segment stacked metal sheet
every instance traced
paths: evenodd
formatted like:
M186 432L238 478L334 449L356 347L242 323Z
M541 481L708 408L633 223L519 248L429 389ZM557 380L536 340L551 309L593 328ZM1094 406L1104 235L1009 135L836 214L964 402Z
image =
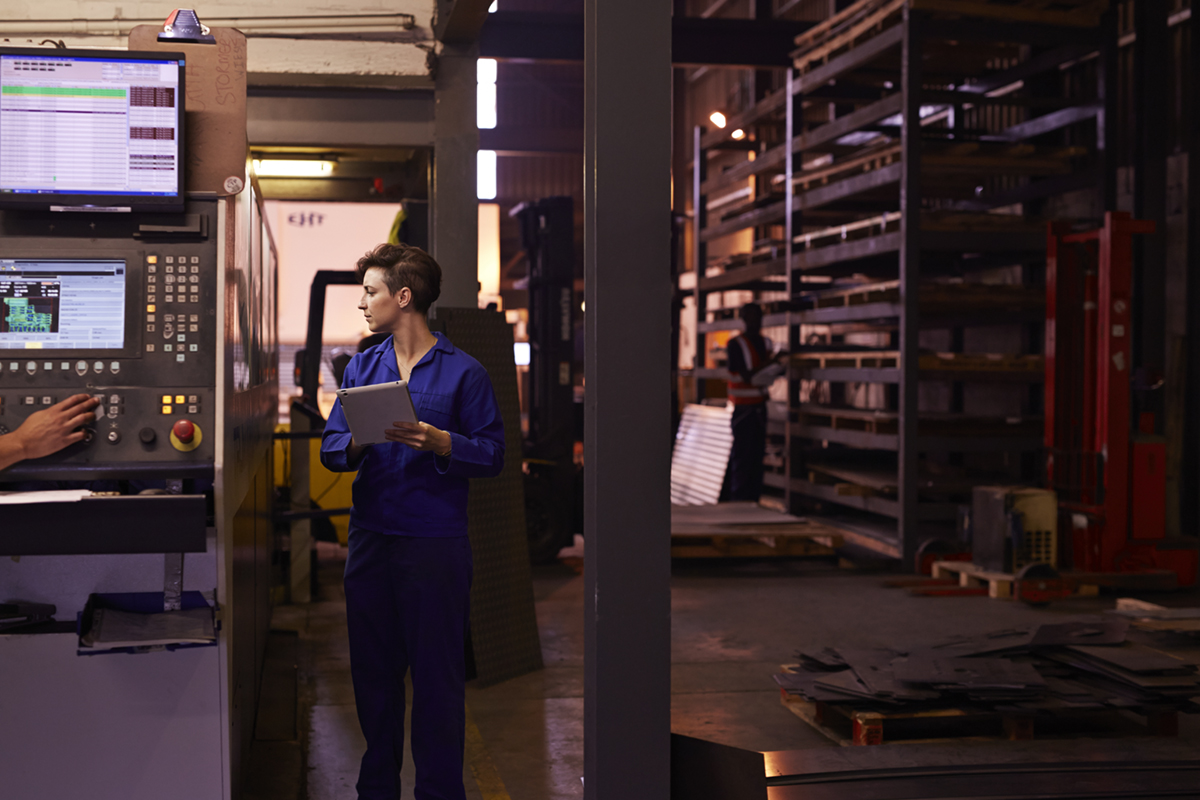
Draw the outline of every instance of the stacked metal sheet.
M952 639L932 647L904 649L829 648L797 652L799 664L774 678L788 694L858 710L911 711L969 707L975 709L1030 712L1080 709L1116 708L1200 713L1200 636L1193 632L1131 629L1128 620L1119 617L992 632L978 637Z

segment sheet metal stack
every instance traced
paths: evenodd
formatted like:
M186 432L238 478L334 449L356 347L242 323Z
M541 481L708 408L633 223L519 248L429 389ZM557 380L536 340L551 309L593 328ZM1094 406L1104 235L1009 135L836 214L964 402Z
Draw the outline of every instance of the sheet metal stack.
M798 665L774 678L788 694L853 710L870 710L885 713L957 708L1029 713L1112 708L1158 713L1174 711L1200 713L1200 632L1186 630L1147 630L1130 626L1129 618L1112 617L999 631L972 638L957 638L929 648L894 649L829 648L797 652Z

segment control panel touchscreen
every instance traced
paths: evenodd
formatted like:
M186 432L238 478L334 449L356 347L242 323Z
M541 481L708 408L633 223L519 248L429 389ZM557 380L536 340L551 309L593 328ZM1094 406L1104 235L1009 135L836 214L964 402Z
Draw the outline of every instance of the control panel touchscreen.
M49 350L122 350L125 346L126 265L125 260L105 260L0 259L0 349Z

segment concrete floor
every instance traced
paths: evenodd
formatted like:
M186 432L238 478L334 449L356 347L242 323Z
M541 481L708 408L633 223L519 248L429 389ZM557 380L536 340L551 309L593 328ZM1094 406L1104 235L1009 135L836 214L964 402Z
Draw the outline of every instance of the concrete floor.
M753 751L808 749L813 770L1044 760L1137 760L1143 758L1194 758L1200 744L1200 717L1183 715L1179 739L1087 738L1010 743L984 741L886 745L872 748L841 748L783 708L771 676L798 649L832 645L874 647L933 643L949 636L1077 618L1113 607L1113 597L1081 598L1038 609L1014 602L981 598L918 598L884 586L885 573L840 569L826 560L675 563L672 584L672 730ZM486 689L468 685L467 708L480 736L468 744L467 797L482 800L553 800L582 797L583 751L583 578L570 563L534 569L534 587L545 669ZM285 779L275 767L269 787L249 793L260 800L340 800L356 797L353 787L364 746L354 713L340 577L345 550L322 546L320 599L306 606L277 607L272 626L299 632L300 740L297 744L304 774ZM1169 605L1200 605L1200 592L1151 598ZM411 797L411 767L403 771L405 798Z

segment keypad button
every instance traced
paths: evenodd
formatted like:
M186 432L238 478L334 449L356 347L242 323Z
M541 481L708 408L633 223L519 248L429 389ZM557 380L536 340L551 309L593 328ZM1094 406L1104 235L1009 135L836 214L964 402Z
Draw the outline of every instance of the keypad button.
M169 294L164 297L164 302L167 303L171 303L175 302L174 297L174 296Z
M157 327L153 324L147 324L146 328L147 332L155 332L156 328Z
M197 332L198 330L198 325L196 324L190 324L189 327L189 332Z
M188 414L194 414L198 413L198 405L188 405Z
M182 342L186 341L186 334L180 334L176 337L178 342Z
M49 396L43 396L41 399L41 404L45 406L51 405L53 401L53 398Z
M156 310L156 306L152 303L151 303L147 305L147 309L146 309L148 313L154 313Z
M61 362L60 366L60 370L65 371L69 371L71 367L70 362Z
M190 404L195 404L199 402L198 396L194 395L189 395L186 401Z
M198 320L198 315L196 314L191 314L189 318L189 321L194 323L199 321Z
M165 314L163 317L164 322L170 323L175 321L175 316L172 314Z
M181 404L185 403L185 395L175 395L174 400L174 404Z
M121 399L119 395L114 394L109 396L109 400L108 401L110 405L115 405L119 403Z
M43 365L43 370L48 372L53 370L53 362L45 362Z
M190 260L192 264L198 264L200 260L198 256L191 256Z
M154 352L155 350L155 345L153 344L147 344L146 347L146 351L149 352Z
M35 374L37 370L37 366L36 362L30 361L26 363L25 369L27 373L31 375Z
M86 361L81 360L76 362L75 366L75 370L79 375L83 375L87 373L88 366Z
M173 256L166 256L165 259L165 263L169 264L173 264L175 260Z
M109 367L111 372L114 374L119 374L121 367L120 362L114 361L111 362Z
M163 405L161 411L162 415L168 415L172 413L172 406L168 405Z
M32 396L25 396L23 400L24 405L35 405L35 398Z
M149 294L146 299L150 302L157 302L157 296L154 294Z
M172 344L164 344L163 347L163 351L166 352L173 352L174 349Z
M115 419L118 414L118 409L114 406L110 406L107 410L107 417L110 419Z
M150 322L155 322L156 320L156 315L151 314L147 316L147 321Z
M169 265L165 267L165 272L169 275L173 275L174 273L174 267Z
M9 371L16 372L19 368L19 364L16 362L10 362L9 367Z
M97 361L93 363L93 368L96 373L102 372L104 368L104 363L101 361Z
M189 351L192 352L197 352L198 350L198 345L196 344L190 344L189 347Z
M185 353L180 353L176 355L176 361L179 362L184 362L186 357Z
M162 404L166 405L172 403L172 395L163 395L161 399Z
M155 275L152 275L148 276L148 283L151 284L156 284L157 282L157 276Z
M149 266L147 271L151 274L155 274L157 271L157 267L155 266Z
M158 259L158 255L148 255L146 260L148 264L156 264Z
M190 302L194 303L198 302L199 298L198 295L192 295L190 298Z

